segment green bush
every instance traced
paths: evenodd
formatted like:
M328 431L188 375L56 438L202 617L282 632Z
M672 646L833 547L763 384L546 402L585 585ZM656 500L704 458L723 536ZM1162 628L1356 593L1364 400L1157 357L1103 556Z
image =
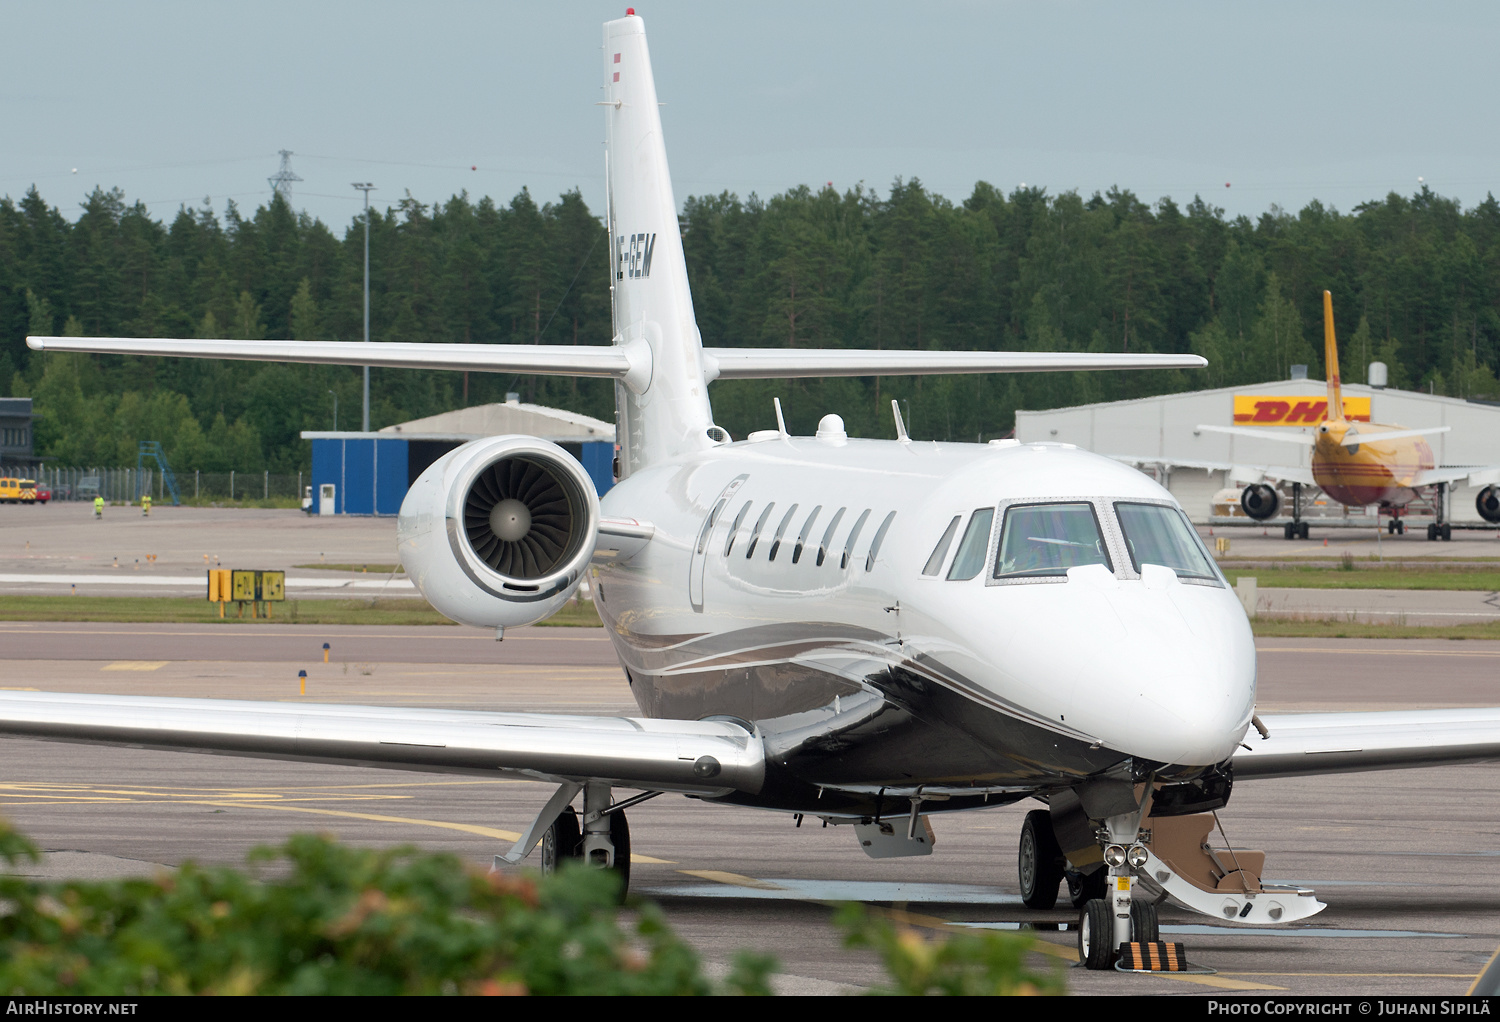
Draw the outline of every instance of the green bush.
M376 851L343 846L325 838L303 835L276 849L259 849L250 856L263 878L234 869L193 866L146 881L40 883L16 877L0 878L0 896L8 910L0 919L0 991L27 995L242 994L704 994L712 992L693 951L668 930L655 906L643 905L624 929L616 915L614 880L608 873L580 869L546 879L478 873L451 855L422 853L410 847ZM763 992L771 962L742 961L727 982L731 992ZM0 838L0 855L35 856L32 847L12 831Z

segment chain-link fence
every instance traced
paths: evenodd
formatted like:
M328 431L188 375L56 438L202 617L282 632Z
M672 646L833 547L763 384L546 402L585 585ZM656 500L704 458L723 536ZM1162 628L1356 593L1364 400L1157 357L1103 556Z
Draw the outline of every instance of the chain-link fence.
M265 472L193 472L174 473L179 498L185 503L262 503L283 506L299 506L310 479L309 473L282 474ZM153 469L117 468L62 468L44 467L33 470L38 488L50 490L54 500L91 500L102 496L107 502L136 502L143 493L149 493L155 503L170 502L171 496L161 472ZM30 471L0 469L0 474L33 476Z

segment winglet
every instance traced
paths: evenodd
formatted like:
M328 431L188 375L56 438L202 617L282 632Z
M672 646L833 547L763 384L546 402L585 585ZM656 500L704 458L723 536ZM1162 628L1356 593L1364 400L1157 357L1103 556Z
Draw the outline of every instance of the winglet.
M1342 421L1344 417L1332 304L1331 293L1326 289L1323 293L1325 348L1325 370L1327 382L1328 408L1326 415L1331 420Z

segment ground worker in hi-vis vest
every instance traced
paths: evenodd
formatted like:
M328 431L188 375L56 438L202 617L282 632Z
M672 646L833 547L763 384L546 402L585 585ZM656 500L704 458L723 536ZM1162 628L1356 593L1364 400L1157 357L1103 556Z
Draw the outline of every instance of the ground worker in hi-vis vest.
M94 500L94 511L96 519L102 518L102 514L104 507L104 500L101 496L97 496Z
M141 498L141 506L143 516L149 516L152 504L152 499L148 493Z

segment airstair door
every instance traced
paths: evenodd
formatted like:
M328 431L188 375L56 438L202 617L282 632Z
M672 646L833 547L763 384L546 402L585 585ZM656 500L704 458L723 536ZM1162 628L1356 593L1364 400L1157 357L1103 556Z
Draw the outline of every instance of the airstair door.
M717 524L724 515L732 499L747 479L748 475L739 475L728 484L711 506L701 528L693 549L690 564L689 595L692 608L695 612L702 612L704 600L704 580L707 560L712 550L711 538Z

